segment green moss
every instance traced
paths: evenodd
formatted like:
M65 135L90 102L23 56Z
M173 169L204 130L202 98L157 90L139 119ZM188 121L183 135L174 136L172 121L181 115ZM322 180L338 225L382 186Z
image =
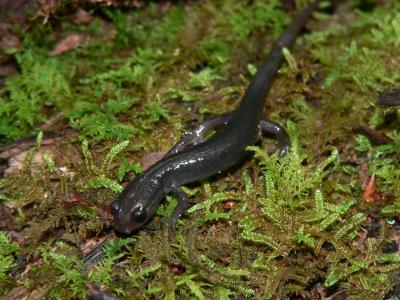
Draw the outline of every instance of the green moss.
M9 236L4 232L0 232L0 280L4 280L8 271L13 267L16 266L13 255L17 254L20 250L20 248L18 244L14 242L12 242Z
M43 107L57 105L61 107L68 101L70 101L71 91L70 86L60 69L66 68L56 60L51 58L45 59L41 57L38 62L33 52L28 49L15 55L21 70L21 74L7 79L5 86L0 92L0 127L2 138L9 139L14 139L18 137L28 135L39 122L42 122L46 119L42 112Z
M330 88L335 81L342 81L352 83L356 85L364 92L366 89L375 90L395 84L399 80L400 73L389 64L385 63L390 59L393 58L394 52L387 49L395 49L399 42L400 32L400 20L398 14L395 13L398 3L396 3L393 11L379 7L368 13L357 11L358 16L356 20L352 25L352 29L348 35L351 41L347 43L341 43L341 47L322 52L319 47L312 50L313 55L324 63L328 69L328 73L324 85L325 88ZM338 26L310 35L308 41L315 45L329 42L328 38L333 36L339 39L340 33L340 27Z

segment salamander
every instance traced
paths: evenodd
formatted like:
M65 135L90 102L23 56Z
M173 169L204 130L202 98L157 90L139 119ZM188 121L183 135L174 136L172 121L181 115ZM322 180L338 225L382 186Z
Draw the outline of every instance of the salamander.
M189 200L180 186L207 178L226 170L242 161L246 156L246 147L253 145L258 141L260 129L276 136L279 142L282 155L286 154L290 145L290 140L285 130L280 126L270 121L261 120L261 113L268 92L284 58L282 50L291 46L297 35L313 12L318 6L320 0L316 0L303 10L292 22L275 44L262 64L252 79L237 109L229 113L216 117L204 122L196 129L188 133L159 161L129 183L112 204L111 208L114 215L113 227L119 232L127 234L136 230L152 219L158 206L163 198L170 193L174 194L178 197L179 201L170 218L169 224L174 227L177 220L189 205ZM204 135L207 131L221 125L225 125L207 140L204 139Z

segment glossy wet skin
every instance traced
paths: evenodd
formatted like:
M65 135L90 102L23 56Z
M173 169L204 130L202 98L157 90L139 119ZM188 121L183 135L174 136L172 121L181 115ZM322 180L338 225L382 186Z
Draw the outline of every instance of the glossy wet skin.
M129 233L141 227L152 218L160 202L166 194L170 193L173 187L178 187L184 184L197 181L204 178L207 178L236 164L240 158L244 157L246 153L245 147L249 144L253 144L257 139L257 127L254 133L240 136L232 136L228 124L226 127L206 141L181 152L172 154L158 162L128 184L112 205L112 209L114 214L114 220L113 227L118 231L122 233Z
M128 184L112 205L114 220L113 226L117 231L127 234L140 228L153 217L159 204L166 194L173 192L179 196L180 186L189 183L204 179L223 171L240 162L246 155L246 147L257 142L262 110L266 96L272 84L274 78L283 60L282 48L291 46L297 34L304 25L306 21L318 5L319 0L317 0L305 9L292 23L273 47L268 56L258 70L247 89L238 109L232 113L224 127L207 140L190 148L168 155L147 170ZM280 141L284 141L281 146L283 153L289 146L289 140L285 131L272 123L270 130Z
M119 232L127 234L141 227L151 219L164 195L160 189L160 185L155 182L150 186L143 181L145 176L140 175L127 185L123 192L119 195L112 205L112 210L114 217L113 227ZM147 199L153 199L153 201L147 201Z

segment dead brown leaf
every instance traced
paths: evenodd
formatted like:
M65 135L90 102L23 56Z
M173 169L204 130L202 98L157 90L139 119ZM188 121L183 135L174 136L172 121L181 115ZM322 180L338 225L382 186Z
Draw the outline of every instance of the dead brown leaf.
M3 49L12 49L17 50L20 48L21 44L21 42L18 36L10 34L4 34L4 35L0 37L0 48Z
M135 0L126 0L122 1L116 0L87 0L88 3L93 5L94 6L101 6L120 7L127 7L140 8L144 6L144 2L143 1Z
M49 119L44 123L40 126L40 129L44 131L48 131L49 130L53 127L60 121L62 120L65 115L65 113L64 112L60 112L58 113Z
M92 22L93 18L92 14L80 8L79 8L76 13L72 16L72 21L76 24L80 25L85 24L89 24Z
M90 206L86 201L84 197L80 194L76 192L69 192L63 199L63 203L64 207L69 208L76 206L80 206L82 207L89 208Z
M22 138L21 138L14 141L10 143L2 145L0 145L0 159L9 159L27 150L32 147L36 144L36 136L30 136ZM56 138L53 134L45 132L42 140L41 145L48 145L55 144L56 142Z
M379 199L379 195L377 193L377 189L376 178L375 174L373 174L367 183L364 190L362 197L365 202L370 203L374 202Z
M40 17L44 17L43 24L45 24L47 23L50 16L51 15L55 14L57 10L57 6L58 2L57 0L38 0L38 1L41 6L41 8L37 13L35 17L35 18Z
M8 64L4 65L0 65L0 77L8 77L17 74L17 69L15 65L13 64Z
M226 210L230 210L236 206L236 202L231 200L227 200L229 201L225 201L223 204L223 208Z
M318 283L312 288L311 293L311 299L314 300L344 300L347 298L347 294L345 290L341 289L342 290L339 290L333 294L329 295L327 289L325 289L321 283Z
M71 34L57 43L50 55L55 56L57 56L76 48L80 46L84 43L86 39L84 35L76 34Z
M48 155L50 157L54 158L57 150L55 144L51 145L41 146L38 152L34 154L30 167L31 171L34 173L38 173L38 167L43 164L44 160L44 155ZM27 157L29 151L24 151L9 159L8 163L9 167L4 171L5 176L9 176L15 174L16 174L24 168Z
M0 296L0 300L32 300L43 299L49 287L47 286L39 288L34 289L36 290L30 291L24 287L20 286L16 287L7 294L7 296Z
M102 236L94 237L86 241L85 244L81 245L80 248L83 254L86 254L93 250L97 245L105 243L110 237L111 236L105 235L107 236Z
M393 140L384 134L386 133L376 131L375 129L370 128L362 126L358 126L353 129L354 132L359 133L366 136L374 145L381 145L390 143Z
M140 163L143 169L144 170L145 170L163 158L166 152L153 152L146 155L141 159Z
M86 287L88 288L89 296L90 299L103 300L116 300L120 299L118 298L111 293L102 285L93 284L91 283L92 284L87 284Z

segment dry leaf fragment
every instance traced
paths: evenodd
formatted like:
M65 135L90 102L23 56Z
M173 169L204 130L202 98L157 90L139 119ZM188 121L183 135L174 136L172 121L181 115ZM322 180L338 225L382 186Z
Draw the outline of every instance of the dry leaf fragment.
M223 207L225 210L229 210L235 207L236 205L237 204L233 201L231 200L227 200L229 201L225 201L223 204Z
M99 300L117 300L120 298L118 298L108 291L103 285L99 285L92 283L87 283L86 286L88 290L90 299Z
M347 293L345 290L341 289L332 294L329 295L329 291L320 283L318 283L312 288L311 293L311 299L314 300L345 300L347 297Z
M18 36L12 34L6 33L2 35L0 38L0 48L3 49L12 49L16 51L16 50L20 49L21 45L21 42Z
M72 20L74 23L79 25L84 24L88 24L92 22L93 18L93 17L90 12L88 12L80 8L79 8L76 13L72 16Z
M85 40L85 36L78 34L71 34L57 43L53 50L50 54L54 56L60 55L71 50L72 49L76 48L83 44L84 40Z
M376 191L376 178L375 174L373 174L367 183L364 190L362 197L365 202L370 203L371 203L377 200L378 198Z
M365 136L369 139L369 141L375 145L381 145L390 143L393 140L390 138L384 133L371 128L360 126L358 126L353 129L354 132L361 134Z
M179 275L183 274L186 270L186 267L184 265L172 263L172 264L169 265L169 271L174 274Z
M11 64L3 64L5 65L0 65L0 77L8 77L14 75L18 73L17 68L15 65Z
M2 145L0 145L0 159L9 159L27 150L32 147L36 144L36 136L31 135L33 136L30 136L18 139L10 143ZM55 139L53 134L45 132L44 135L41 145L51 145L55 143Z
M145 170L163 158L166 152L153 152L146 155L141 159L140 164L142 166L143 170Z
M43 24L45 24L47 23L50 16L55 14L57 10L58 1L56 0L38 0L39 4L41 5L41 9L39 10L34 18L35 19L39 17L43 17Z
M44 160L44 155L48 155L49 157L54 158L57 150L55 145L44 145L39 148L39 151L34 154L31 163L30 168L32 173L37 174L39 171L39 166L43 164ZM22 170L25 164L29 151L23 151L14 156L9 159L8 163L9 167L4 171L4 176L9 176L17 173Z
M69 192L63 199L63 203L64 207L69 208L76 206L78 206L78 205L82 207L89 208L90 206L86 201L82 195L76 192Z
M98 237L94 237L86 241L85 244L81 245L80 248L83 254L86 254L93 250L96 246L105 244L109 239L109 236L96 236Z

